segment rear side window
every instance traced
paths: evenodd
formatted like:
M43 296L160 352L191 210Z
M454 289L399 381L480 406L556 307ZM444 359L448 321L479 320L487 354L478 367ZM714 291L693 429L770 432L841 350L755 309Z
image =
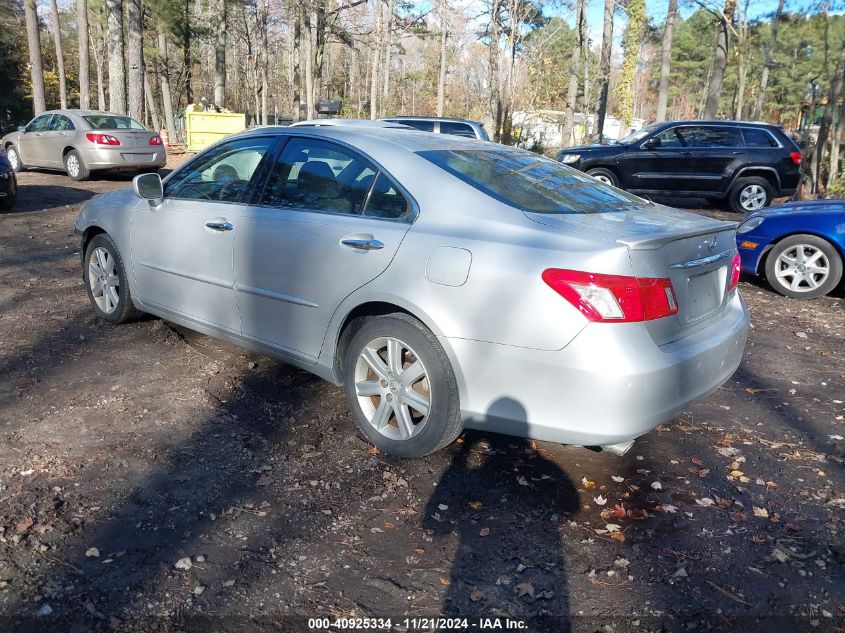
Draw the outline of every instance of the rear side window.
M567 167L556 161L521 150L507 149L485 149L481 150L444 150L422 151L419 155L476 189L501 202L527 212L550 214L588 214L612 211L628 211L632 209L648 207L648 202L631 194L602 183L579 171Z
M390 120L390 122L397 123L408 126L420 131L430 132L434 132L434 122L430 121L418 120L414 120L399 119L395 120Z
M702 126L683 128L681 132L686 142L686 146L692 148L740 147L743 145L741 136L738 128L728 127Z
M50 129L54 131L69 131L75 129L73 124L69 118L63 115L54 115L50 125Z
M476 138L476 134L471 126L463 123L449 122L440 122L440 133L472 138Z
M370 217L393 219L402 218L406 213L408 208L408 204L402 195L388 178L383 173L379 173L374 182L370 196L366 204L363 215Z
M762 129L750 128L743 128L742 133L744 137L746 145L749 147L777 147L778 145L777 141L773 138L771 134Z

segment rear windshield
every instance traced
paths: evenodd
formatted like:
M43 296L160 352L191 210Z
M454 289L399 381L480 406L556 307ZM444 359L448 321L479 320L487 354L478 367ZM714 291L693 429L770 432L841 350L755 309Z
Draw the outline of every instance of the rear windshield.
M144 126L128 116L110 115L91 115L83 117L93 129L98 130L132 129L137 130L146 130Z
M636 207L647 207L650 203L633 195L602 183L579 171L565 166L560 163L529 152L510 149L484 149L480 150L443 150L423 151L418 154L468 184L499 201L527 212L550 214L588 214L612 211L626 211Z

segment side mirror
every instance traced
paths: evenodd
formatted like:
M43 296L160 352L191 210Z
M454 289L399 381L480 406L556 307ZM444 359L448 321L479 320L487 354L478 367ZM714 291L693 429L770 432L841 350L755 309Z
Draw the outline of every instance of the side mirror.
M22 125L17 127L17 131L21 132L25 132L27 127Z
M661 143L659 138L651 138L644 142L642 147L645 149L653 149L660 146Z
M163 196L163 183L158 173L146 173L135 176L133 180L133 190L139 197L150 200L160 200Z

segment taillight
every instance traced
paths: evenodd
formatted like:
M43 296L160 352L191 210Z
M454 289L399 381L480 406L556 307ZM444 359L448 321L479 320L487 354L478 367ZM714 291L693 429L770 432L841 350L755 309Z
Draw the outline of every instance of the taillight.
M789 155L793 162L796 166L800 165L802 158L802 153L799 151L792 151Z
M157 134L156 134L151 137L149 141L149 145L154 146L160 146L163 144L161 136Z
M741 259L739 253L734 256L732 264L730 280L728 286L728 292L732 291L733 289L737 287L739 281L741 269Z
M106 134L90 133L86 133L86 138L93 143L100 145L119 146L121 142L117 138L111 135Z
M591 321L608 322L635 322L652 320L674 315L679 310L671 282L668 278L642 278L558 269L546 269L542 275L543 281L567 300Z

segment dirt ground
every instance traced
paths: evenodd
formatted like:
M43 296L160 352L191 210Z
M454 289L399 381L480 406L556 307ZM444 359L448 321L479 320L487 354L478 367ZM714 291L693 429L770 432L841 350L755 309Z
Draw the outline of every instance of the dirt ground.
M307 617L391 618L394 630L437 628L415 618L438 615L467 617L467 628L483 628L482 615L503 626L520 622L530 631L777 630L843 630L845 626L845 419L845 301L842 295L806 302L784 299L756 280L741 282L754 324L744 360L737 374L717 392L643 438L622 458L583 449L467 432L456 444L423 460L401 461L375 452L356 431L340 390L302 371L152 319L116 328L96 320L81 283L78 240L72 229L81 204L95 193L129 185L126 176L75 184L62 174L21 173L19 211L0 216L0 631L173 631L308 630Z

